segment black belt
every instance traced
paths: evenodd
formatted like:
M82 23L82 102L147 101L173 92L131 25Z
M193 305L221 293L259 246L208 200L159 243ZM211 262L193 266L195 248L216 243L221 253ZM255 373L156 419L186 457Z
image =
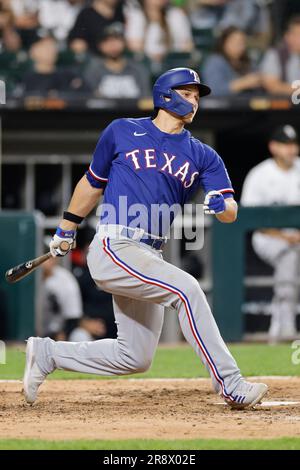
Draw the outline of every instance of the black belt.
M153 248L157 250L161 250L162 248L166 243L166 238L152 238L149 236L144 236L140 239L134 240L144 243ZM121 232L121 235L131 239L134 239L134 234L136 233L135 229L128 228L124 227Z

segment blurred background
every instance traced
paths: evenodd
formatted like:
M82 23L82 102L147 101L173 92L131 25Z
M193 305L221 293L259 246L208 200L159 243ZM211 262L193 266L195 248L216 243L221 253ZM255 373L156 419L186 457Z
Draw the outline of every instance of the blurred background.
M84 259L98 219L92 213L79 230L76 250L63 263L53 259L31 276L12 286L5 284L4 273L10 267L47 251L46 245L68 203L74 187L87 168L100 133L114 118L147 116L152 114L152 84L161 73L172 67L192 67L213 90L212 95L201 100L201 108L190 129L194 136L215 148L225 161L239 202L248 173L267 159L274 161L278 170L273 180L267 167L259 178L262 186L254 189L255 195L263 186L266 196L247 201L241 209L238 222L230 226L222 226L208 217L205 221L205 243L202 250L186 251L185 240L170 240L166 250L166 258L195 276L208 297L224 338L229 341L267 341L271 343L293 339L299 330L299 278L300 180L298 135L300 128L300 107L292 96L296 80L300 80L300 2L296 0L93 0L1 0L0 5L0 78L5 84L7 104L0 105L1 148L0 153L0 339L23 340L32 333L76 341L113 337L116 333L110 295L95 289ZM265 227L279 231L268 236L284 241L284 249L270 260L254 245L252 234ZM161 341L174 342L182 339L174 311L167 314ZM177 231L183 226L196 227L195 213L185 220L175 223ZM293 228L293 237L281 233L285 227ZM194 197L194 202L204 202L201 192ZM282 264L282 252L291 255ZM292 198L285 197L288 192L294 193ZM280 145L285 159L282 164Z

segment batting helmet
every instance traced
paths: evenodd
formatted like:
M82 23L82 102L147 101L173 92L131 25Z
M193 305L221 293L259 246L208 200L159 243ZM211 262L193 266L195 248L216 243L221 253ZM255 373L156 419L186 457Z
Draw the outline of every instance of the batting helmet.
M211 93L211 89L207 85L201 84L198 74L193 70L189 68L174 68L162 74L156 81L153 88L153 100L155 108L162 108L171 111L180 116L186 115L192 112L193 108L192 104L179 95L174 89L175 88L184 85L188 85L192 84L197 85L199 89L200 97L206 96ZM170 98L167 101L166 98Z

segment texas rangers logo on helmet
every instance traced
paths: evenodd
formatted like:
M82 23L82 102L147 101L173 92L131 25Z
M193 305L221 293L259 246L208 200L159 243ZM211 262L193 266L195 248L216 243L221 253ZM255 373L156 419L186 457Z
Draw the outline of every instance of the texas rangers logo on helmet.
M190 69L191 76L192 74L194 78L194 80L195 82L200 83L200 79L199 76L196 71Z

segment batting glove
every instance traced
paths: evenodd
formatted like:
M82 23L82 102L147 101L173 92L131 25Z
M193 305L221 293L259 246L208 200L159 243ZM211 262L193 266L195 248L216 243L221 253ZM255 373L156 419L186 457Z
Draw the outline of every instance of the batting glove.
M67 231L63 230L59 227L58 226L55 234L51 240L49 245L51 254L54 257L59 256L61 257L66 255L72 248L75 243L76 231L71 230ZM60 246L61 246L62 242L66 242L69 244L69 248L66 250L62 250Z
M225 200L221 192L217 191L211 191L206 194L206 196L204 202L204 213L209 215L212 214L219 214L223 213L226 209Z

